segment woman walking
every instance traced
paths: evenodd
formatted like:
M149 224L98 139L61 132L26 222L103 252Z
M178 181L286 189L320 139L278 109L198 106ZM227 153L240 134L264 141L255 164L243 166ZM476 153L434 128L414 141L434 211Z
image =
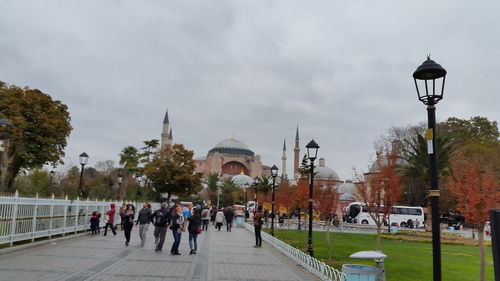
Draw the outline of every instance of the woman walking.
M216 225L217 230L220 231L224 221L225 221L225 218L222 208L217 211L215 219Z
M172 216L171 225L170 227L172 231L174 239L174 242L171 249L171 254L174 255L181 255L179 251L179 246L180 244L182 231L184 230L184 217L182 211L183 210L181 206L177 205L176 206L172 208Z
M145 247L146 235L147 237L146 232L147 233L150 221L150 218L152 214L151 208L151 204L148 202L143 202L143 208L140 210L138 215L137 224L139 224L139 234L141 241L141 248Z
M133 227L133 223L135 215L135 208L133 204L127 204L123 216L123 224L124 234L126 239L125 246L128 247L129 245L130 239L130 235Z
M202 230L204 231L208 231L208 227L210 219L210 212L207 206L205 206L202 211L201 213L202 225Z
M190 255L195 254L196 254L197 250L197 238L198 234L200 234L202 230L201 227L202 220L201 215L201 209L197 208L196 208L193 215L188 218L189 223L188 227L189 237Z

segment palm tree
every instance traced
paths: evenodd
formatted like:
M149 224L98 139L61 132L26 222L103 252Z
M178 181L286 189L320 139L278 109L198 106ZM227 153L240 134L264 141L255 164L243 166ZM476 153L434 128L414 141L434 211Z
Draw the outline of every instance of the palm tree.
M429 181L430 177L429 172L429 164L427 142L423 136L418 133L412 140L406 142L406 148L403 149L400 159L402 160L399 166L401 171L406 178L405 180L407 188L407 198L409 203L423 206L427 205L427 194L430 188ZM437 168L438 178L444 178L450 172L450 161L453 151L451 140L448 136L438 135L435 139L437 163Z

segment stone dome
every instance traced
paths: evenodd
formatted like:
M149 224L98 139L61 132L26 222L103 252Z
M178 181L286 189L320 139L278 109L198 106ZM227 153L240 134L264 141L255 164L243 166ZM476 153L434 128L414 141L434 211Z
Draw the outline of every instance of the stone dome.
M357 189L356 185L351 181L353 180L346 180L345 182L337 187L337 192L340 194L350 193L351 194L357 194Z
M249 186L253 184L254 180L250 177L242 173L243 174L236 175L232 177L232 181L239 187L243 188Z
M210 153L218 152L221 153L226 154L239 155L254 156L254 152L250 150L246 144L236 139L232 138L218 142L209 152Z
M319 162L319 166L314 168L315 176L314 174L314 179L323 180L339 180L339 178L337 174L334 170L330 168L325 166L325 159L320 157Z
M339 200L344 201L357 201L356 196L352 195L354 194L348 193L344 193L339 196Z

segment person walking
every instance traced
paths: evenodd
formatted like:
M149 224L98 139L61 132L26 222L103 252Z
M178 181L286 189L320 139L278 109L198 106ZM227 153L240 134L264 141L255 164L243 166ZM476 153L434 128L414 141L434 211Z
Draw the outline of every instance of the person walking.
M141 248L145 247L146 236L149 226L151 214L152 214L151 210L151 206L152 205L147 202L143 202L143 207L139 212L137 220L137 224L139 224L139 236L141 240Z
M120 229L123 230L124 230L124 215L127 208L127 204L124 202L120 208L119 212L120 218Z
M215 219L216 227L217 230L220 231L224 221L225 221L225 218L222 208L217 211Z
M125 246L128 247L130 242L130 236L133 226L134 219L135 215L135 208L133 204L127 204L126 206L126 210L124 211L123 220L123 224L124 234L126 239Z
M198 234L200 234L202 230L201 225L202 224L201 209L197 208L196 208L193 215L188 218L189 226L188 224L189 241L190 251L190 255L198 253L197 252L197 238Z
M107 234L107 230L108 226L109 226L114 236L115 234L116 236L116 232L114 224L114 220L116 211L115 209L115 205L116 204L112 203L110 205L110 210L106 211L107 221L104 228L104 236L108 235Z
M226 208L224 212L224 216L226 221L227 232L231 232L234 216L234 212L231 207L226 207Z
M202 230L204 231L208 231L208 227L210 220L210 212L207 206L205 206L202 211L201 214L202 226Z
M163 202L160 209L157 210L152 214L150 219L155 227L154 231L155 243L156 247L155 248L155 252L160 253L163 247L167 231L167 228L170 223L171 214L168 209L168 202Z
M255 233L256 245L253 247L260 247L262 246L262 242L261 231L263 222L262 221L262 206L259 205L257 211L254 215L253 220Z
M91 235L96 235L98 234L99 222L98 212L96 211L94 211L91 216L90 221Z
M172 231L174 239L174 242L171 249L171 254L174 255L181 255L179 251L179 247L181 240L182 231L184 230L184 216L182 212L183 210L181 206L177 205L175 205L172 209L172 216L171 223L170 227Z

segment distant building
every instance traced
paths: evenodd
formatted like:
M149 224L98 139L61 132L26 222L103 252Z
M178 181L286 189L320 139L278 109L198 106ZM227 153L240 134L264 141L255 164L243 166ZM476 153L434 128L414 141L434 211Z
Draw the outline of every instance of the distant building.
M264 174L270 175L270 167L262 165L261 159L260 155L255 154L246 144L232 137L232 138L221 141L208 151L207 155L204 157L196 158L195 161L197 167L196 171L204 174L215 173L219 173L227 177L232 177L238 175L243 174L252 178L260 177Z

